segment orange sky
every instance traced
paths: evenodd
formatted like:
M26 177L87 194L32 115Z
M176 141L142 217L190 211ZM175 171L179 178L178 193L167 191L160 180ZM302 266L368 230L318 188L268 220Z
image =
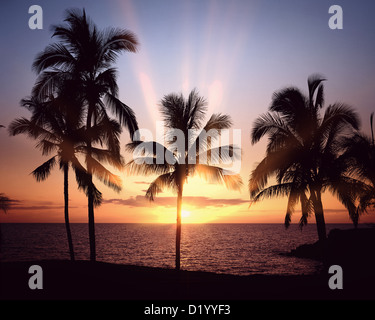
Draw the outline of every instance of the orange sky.
M64 222L63 213L63 173L56 168L47 180L39 183L29 174L42 160L37 150L33 149L33 142L20 137L14 137L15 143L7 150L12 156L5 162L2 157L2 166L17 166L18 170L14 171L2 170L2 189L13 199L19 200L9 212L0 216L1 222ZM247 165L248 151L244 149L241 174L245 185L240 192L226 190L224 186L210 184L198 177L190 178L184 189L183 208L182 219L184 223L283 223L286 207L286 198L265 200L249 208L249 200L246 185L252 164ZM123 189L120 193L116 193L97 181L97 185L103 193L104 202L95 212L96 222L115 223L174 223L176 219L176 196L167 190L159 195L153 204L144 198L145 190L150 182L157 176L129 176L124 172L116 172L123 178ZM83 223L87 222L87 199L82 192L77 191L74 174L71 172L69 179L70 216L71 222ZM323 198L327 223L350 223L347 212L340 203L327 193ZM366 223L375 221L373 212L361 218L361 222ZM291 222L298 223L300 215L298 206ZM24 151L29 155L25 162ZM313 216L309 222L314 223Z

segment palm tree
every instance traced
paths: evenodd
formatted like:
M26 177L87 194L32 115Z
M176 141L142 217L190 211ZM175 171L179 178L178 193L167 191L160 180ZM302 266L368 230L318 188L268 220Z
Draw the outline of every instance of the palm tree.
M166 135L167 141L166 146L154 141L150 142L135 141L127 145L128 151L133 151L136 157L127 164L130 173L147 175L154 174L160 175L150 184L145 197L152 201L158 193L167 188L177 193L176 254L175 266L178 271L180 268L181 217L183 189L188 177L197 174L212 182L225 184L227 188L237 190L242 186L242 181L239 175L235 175L228 171L213 164L225 161L230 157L239 157L240 149L232 145L213 147L212 143L220 137L220 130L231 128L232 122L228 115L214 114L202 128L202 122L206 112L206 101L198 95L197 91L193 90L186 101L182 95L170 94L161 99L161 112L163 116L165 126L168 131ZM207 133L212 133L208 137Z
M59 42L47 46L45 50L36 56L33 66L34 70L40 75L33 91L34 95L43 96L53 93L63 81L69 80L75 83L77 92L81 93L83 98L83 105L86 109L86 129L90 131L91 127L96 125L99 115L107 117L107 109L113 112L120 123L128 129L132 139L138 128L138 126L133 110L118 99L117 72L113 65L120 53L124 51L136 52L138 44L136 36L131 31L115 28L110 28L102 31L97 29L96 25L87 17L84 8L82 11L73 9L67 11L64 25L53 26L53 36L59 38ZM87 150L87 170L89 175L88 196L88 211L90 246L90 260L95 261L96 257L94 210L94 187L92 180L93 169L90 161L93 150L93 143L89 137L86 142Z
M269 138L265 157L252 172L249 181L249 189L252 202L256 202L264 198L283 196L288 196L288 202L284 226L288 227L296 204L300 201L302 214L300 221L300 227L306 224L309 216L314 212L319 240L324 241L326 237L326 232L322 197L322 193L328 189L345 205L353 222L356 216L355 201L359 190L363 190L364 184L348 175L348 169L340 157L344 149L341 141L343 136L353 134L359 127L359 118L352 108L342 103L338 103L328 106L323 116L319 112L324 103L324 89L323 84L324 78L317 74L308 77L308 96L306 97L298 88L290 87L274 93L269 111L255 120L251 135L253 145L267 134ZM267 187L268 180L271 176L275 176L277 184Z
M343 159L343 164L352 169L350 173L368 186L364 193L360 194L360 197L357 209L359 214L365 212L368 207L375 207L375 143L373 127L373 112L370 117L371 137L357 131L352 137L344 137L342 143L345 149L345 151L341 158Z
M33 113L31 119L21 118L14 120L9 127L9 131L11 135L26 134L30 137L39 141L37 145L41 150L43 155L47 155L56 152L52 157L32 172L37 181L42 181L47 179L57 162L64 174L64 215L70 255L71 260L74 260L74 252L69 219L68 174L70 165L74 170L79 188L88 193L89 177L86 169L82 166L77 157L78 153L84 154L87 149L85 143L87 134L91 134L94 141L102 139L104 135L118 135L121 131L118 125L110 127L102 125L102 119L97 126L91 128L93 133L87 132L84 126L81 126L82 116L78 113L83 110L77 107L72 109L72 105L79 102L75 101L69 96L64 98L60 96L49 101L43 102L34 97L20 101L23 106L27 108ZM113 184L120 189L120 182L118 177L113 175L106 169L94 158L91 158L92 166L97 169L95 172L109 184ZM95 147L93 153L103 159L111 162L119 167L123 167L123 159L116 153L114 154L107 150L102 150ZM98 206L101 202L101 194L94 185L94 204Z
M10 199L2 193L0 193L0 210L4 212L5 213L9 210L12 200ZM0 252L1 250L2 235L1 228L1 222L0 224ZM5 128L5 126L1 125L0 124L0 128Z
M58 152L32 172L37 181L42 181L48 178L51 172L52 168L56 165L57 159L64 174L64 214L69 250L71 260L74 261L74 251L69 220L68 185L68 172L70 164L75 169L77 180L80 186L82 174L86 171L79 162L75 153L75 149L80 142L77 138L80 136L78 127L79 123L79 118L72 117L76 123L69 122L67 116L57 110L51 101L47 102L43 102L35 97L21 100L21 105L29 109L33 113L31 120L24 118L15 119L9 126L9 131L11 135L25 134L34 139L39 139L38 147L42 150L43 155L50 154L53 150Z
M5 214L9 210L12 202L13 201L2 193L0 193L0 210L4 212ZM1 222L0 224L0 253L1 251L2 243L2 239Z
M10 199L2 193L0 193L0 210L1 210L5 213L9 210L12 200Z

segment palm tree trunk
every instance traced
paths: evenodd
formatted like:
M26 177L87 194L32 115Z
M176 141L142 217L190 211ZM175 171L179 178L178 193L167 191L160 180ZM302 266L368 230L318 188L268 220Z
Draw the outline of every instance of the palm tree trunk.
M95 229L94 211L93 196L93 189L92 176L93 175L89 174L88 198L88 220L89 232L90 252L90 261L96 261L96 248Z
M176 232L176 258L175 260L176 270L180 270L180 253L181 233L181 216L182 202L183 184L181 184L178 190L177 205L177 213Z
M1 223L0 224L0 260L1 262L1 258L2 244L2 236Z
M96 246L95 231L94 208L94 202L93 191L94 193L92 178L92 170L91 165L88 161L87 165L87 169L89 177L88 186L88 224L89 232L90 254L90 261L96 261ZM95 103L89 103L88 113L87 117L86 128L87 130L91 128L91 126L93 111L95 107ZM87 142L87 157L91 157L92 152L91 150L92 146L90 138Z
M64 208L65 223L68 241L70 256L71 261L75 260L74 254L74 250L73 245L71 232L69 218L69 211L68 207L69 203L68 190L68 168L69 170L68 164L64 164L64 168L63 166L64 172L64 198L65 210Z
M311 195L312 195L312 199L315 215L318 237L319 241L324 242L326 239L326 228L324 216L324 212L322 203L321 198L321 193L317 191L313 191Z
M374 113L371 113L370 118L370 122L372 141L371 139L372 143L373 146L375 142L374 137L373 123L373 119Z

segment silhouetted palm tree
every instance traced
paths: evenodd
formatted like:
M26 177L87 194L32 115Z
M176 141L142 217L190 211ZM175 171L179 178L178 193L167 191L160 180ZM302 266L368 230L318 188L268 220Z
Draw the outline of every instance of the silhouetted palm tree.
M359 214L365 212L368 207L375 207L375 144L373 126L373 112L370 117L371 132L371 136L368 136L362 133L358 132L354 135L350 137L344 137L342 143L345 149L346 149L342 157L344 165L351 169L350 174L364 182L368 186L364 193L359 194L358 213L357 218L359 218Z
M53 93L60 83L67 80L74 82L77 90L83 96L83 104L86 109L86 125L87 131L96 124L99 115L108 117L107 108L115 114L121 125L127 127L132 138L138 127L133 110L118 99L117 72L113 65L119 53L125 51L136 52L138 42L135 35L126 29L110 28L102 31L97 29L96 25L86 16L85 10L67 10L65 24L53 27L53 36L58 38L59 42L50 45L36 57L33 67L40 75L33 91L34 95L44 96ZM88 187L88 211L90 246L90 259L95 262L96 256L94 210L94 187L92 181ZM86 142L88 159L92 157L92 142L89 137ZM93 171L91 160L87 160L87 170L91 182Z
M93 141L97 141L107 135L119 135L121 131L118 125L108 128L108 125L103 125L101 120L98 124L91 128L91 132L87 132L85 126L81 126L82 116L78 113L83 111L79 107L71 108L78 102L69 97L65 97L69 102L60 97L44 102L35 97L22 100L21 104L32 112L32 116L30 120L23 118L16 119L9 125L9 131L11 135L26 134L30 137L39 141L37 145L42 151L43 155L48 155L55 151L57 153L32 172L37 181L44 181L50 174L57 161L64 174L64 216L71 260L74 260L74 252L69 220L68 176L69 166L74 169L78 185L87 195L90 181L86 169L82 166L77 157L78 153L83 154L87 154L86 137L89 133L92 137ZM120 182L118 177L112 174L100 164L93 156L91 160L95 173L109 184L115 184L118 189L120 186ZM92 154L119 167L123 167L123 159L117 154L113 154L109 151L96 148L93 148ZM94 185L94 204L98 206L101 202L101 194Z
M357 191L363 187L363 183L348 176L348 168L344 167L340 157L344 149L341 142L343 136L353 134L359 127L359 118L352 108L342 103L338 103L328 106L322 118L319 112L324 103L324 95L323 78L318 75L313 75L308 78L308 97L304 96L298 88L290 87L274 93L269 111L255 120L251 135L253 144L259 141L263 136L268 135L269 139L265 158L260 162L252 172L249 181L250 198L255 202L266 197L288 196L287 210L284 225L289 226L296 203L301 202L302 216L299 223L301 227L307 223L307 219L313 212L315 216L319 240L326 240L326 232L324 214L322 202L322 193L328 188L348 209L351 218L355 220L356 212L355 200L357 196ZM266 187L271 176L276 176L277 185Z
M11 202L11 200L6 196L2 193L0 193L0 210L1 210L5 213L9 210Z
M193 90L186 101L182 95L170 94L164 97L161 102L161 111L167 131L166 136L166 146L154 141L150 142L133 142L127 145L128 151L133 151L136 157L126 165L131 173L148 175L153 174L160 174L150 185L146 193L146 198L153 201L155 196L166 187L177 193L176 255L176 269L180 269L181 214L183 189L188 177L197 174L212 182L225 184L228 188L236 190L241 187L242 181L239 175L234 175L229 171L215 165L227 160L231 157L236 158L240 156L240 149L232 145L213 147L212 143L220 137L220 130L231 128L232 122L229 115L213 114L204 127L201 126L206 112L206 101L198 95L197 91Z
M0 193L0 210L6 213L8 209L9 210L12 200L10 199L2 193ZM1 226L1 222L0 224L0 252L1 250L2 237ZM5 126L1 125L0 124L0 128L5 128Z
M0 193L0 210L4 212L5 214L9 210L11 206L12 200L6 196L2 193ZM1 253L2 243L2 234L1 221L0 223L0 251Z
M38 146L42 151L43 155L47 155L54 151L58 151L55 155L32 172L37 181L42 181L47 179L56 163L59 162L60 168L64 173L64 214L69 250L71 260L74 260L74 251L69 220L68 187L68 175L69 165L72 165L75 170L77 180L82 187L82 174L86 171L79 162L75 154L75 149L83 140L79 141L80 136L82 136L82 131L79 127L79 117L76 117L74 123L67 121L68 119L62 112L58 112L57 106L52 106L52 102L41 102L37 97L21 100L21 105L29 109L33 114L30 120L23 118L16 119L9 125L9 131L11 135L26 134L30 137L39 141Z

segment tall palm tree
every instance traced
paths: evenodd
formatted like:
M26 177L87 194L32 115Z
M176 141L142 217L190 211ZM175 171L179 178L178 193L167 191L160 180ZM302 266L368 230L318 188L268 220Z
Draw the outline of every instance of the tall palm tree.
M22 118L16 119L9 125L9 131L11 135L26 134L30 137L39 141L38 146L42 151L43 155L47 155L54 151L58 152L32 172L37 181L42 181L48 178L53 167L59 162L60 168L64 174L64 216L70 256L71 260L75 261L73 244L69 220L68 175L69 166L72 165L75 170L78 183L84 181L80 178L85 170L79 162L75 153L75 149L78 144L83 142L79 139L82 133L79 127L79 117L70 117L76 122L69 122L65 111L65 115L57 110L56 101L54 106L51 101L45 102L40 101L36 96L29 99L23 99L20 104L28 109L33 113L31 119Z
M324 78L317 74L308 77L308 96L304 95L298 88L290 87L274 93L269 111L255 120L251 135L253 145L267 134L269 138L265 157L250 174L249 185L250 196L253 202L269 197L288 196L288 201L285 222L287 228L290 223L292 214L297 203L301 203L302 215L300 221L301 227L307 223L307 218L314 212L319 240L324 241L326 237L326 231L322 198L322 193L328 189L344 204L352 220L356 217L355 202L358 190L362 190L364 186L361 182L351 177L348 173L349 168L344 167L340 157L344 149L341 140L343 136L353 134L359 127L359 119L357 113L350 107L342 103L338 103L328 106L323 116L319 113L324 103L324 89L323 84ZM267 187L268 180L271 176L275 176L277 184Z
M74 252L69 219L68 174L70 165L74 170L79 188L88 193L89 177L86 169L82 166L77 157L77 153L84 154L87 149L85 144L86 136L90 133L81 125L82 117L79 113L82 109L72 107L75 101L69 97L64 98L60 97L47 101L42 102L37 97L21 100L21 105L27 108L33 113L31 119L22 118L16 119L9 125L9 131L11 135L26 134L30 137L39 141L37 145L41 150L43 155L48 155L55 152L53 156L32 172L37 181L42 181L47 179L57 162L64 174L64 215L70 255L71 260L74 260ZM118 177L113 175L106 169L94 158L91 159L92 165L96 170L95 172L109 184L115 184L118 189L120 186L120 182ZM121 131L118 125L111 127L98 125L91 128L96 137L93 136L94 141L102 139L104 135L118 135ZM114 154L107 150L102 150L94 147L94 153L99 155L100 158L111 162L119 167L123 167L123 159L116 153ZM94 204L98 206L101 202L101 194L94 185ZM102 129L106 128L107 133Z
M77 10L73 9L66 12L65 24L53 26L53 36L58 38L59 42L47 46L45 50L36 56L33 66L34 70L40 75L32 93L41 96L48 95L54 92L62 82L67 80L75 82L77 91L83 95L83 104L86 109L86 125L87 131L96 124L99 115L108 117L107 109L113 112L120 123L128 129L132 139L138 128L138 126L133 110L118 99L117 72L113 65L120 53L124 51L137 52L138 40L133 33L125 29L111 28L104 30L98 30L96 26L86 15L85 10ZM88 211L90 246L90 259L95 262L96 256L94 210L94 186L92 182L93 169L90 161L93 148L91 139L89 137L86 142L87 148L87 170L89 175L88 198Z
M135 141L127 145L128 151L133 151L136 157L127 164L130 173L147 175L154 174L160 175L150 184L145 197L152 201L158 193L167 188L177 193L176 254L175 264L176 270L180 269L181 216L183 189L188 177L197 174L212 182L223 183L227 188L238 190L242 184L242 180L238 174L234 174L216 165L227 160L229 156L237 159L240 155L240 149L232 144L213 148L212 142L220 137L220 130L231 128L232 122L229 115L213 114L206 124L202 126L203 119L207 110L204 98L200 97L197 91L193 90L186 101L182 95L170 94L162 98L160 107L166 129L166 146L154 141L148 142ZM207 133L212 133L208 137Z

